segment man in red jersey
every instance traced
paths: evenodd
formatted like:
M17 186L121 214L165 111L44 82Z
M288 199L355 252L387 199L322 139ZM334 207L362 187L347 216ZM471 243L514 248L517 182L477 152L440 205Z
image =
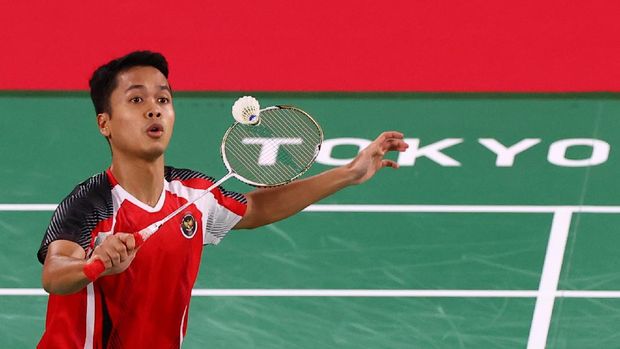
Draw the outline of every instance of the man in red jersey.
M114 60L96 69L90 81L91 95L96 111L99 131L108 140L112 154L112 162L109 168L78 185L59 205L53 216L38 252L38 257L43 266L42 285L50 293L46 321L46 330L37 348L180 348L187 328L188 308L204 245L218 243L230 229L245 229L259 227L291 216L311 204L347 186L365 182L383 167L398 167L395 162L383 158L388 151L404 151L407 147L402 134L395 132L384 132L349 164L284 186L253 191L244 195L227 191L219 187L168 222L141 247L137 248L132 234L163 218L214 183L214 179L195 171L164 166L164 154L172 134L175 118L166 60L161 54L140 50ZM92 283L83 272L84 265L98 259L105 264L106 271Z

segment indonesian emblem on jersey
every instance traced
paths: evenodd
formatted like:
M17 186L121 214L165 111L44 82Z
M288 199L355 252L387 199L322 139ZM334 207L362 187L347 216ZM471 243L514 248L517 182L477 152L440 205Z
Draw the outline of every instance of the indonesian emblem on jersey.
M192 214L188 211L183 217L180 227L181 227L181 231L185 237L190 238L192 238L195 234L197 230L197 226L196 221Z

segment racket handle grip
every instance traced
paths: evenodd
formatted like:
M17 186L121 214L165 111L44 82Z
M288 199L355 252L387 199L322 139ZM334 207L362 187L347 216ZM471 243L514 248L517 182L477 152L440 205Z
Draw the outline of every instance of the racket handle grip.
M93 282L105 271L105 265L101 260L97 259L92 262L85 264L83 268L83 272L90 281ZM140 247L144 243L145 239L141 233L142 232L134 232L133 234L135 242L135 248Z

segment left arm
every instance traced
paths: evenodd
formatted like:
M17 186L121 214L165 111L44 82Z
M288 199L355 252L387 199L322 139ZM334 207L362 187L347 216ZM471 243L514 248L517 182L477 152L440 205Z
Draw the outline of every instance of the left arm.
M383 133L367 147L359 153L357 157L350 163L344 166L330 170L309 178L278 187L258 189L247 194L248 205L245 215L234 228L239 229L253 228L269 224L283 219L295 214L310 205L348 186L362 183L372 178L377 171L384 167L398 168L398 163L383 158L390 151L405 151L408 146L403 139L403 134L394 131Z

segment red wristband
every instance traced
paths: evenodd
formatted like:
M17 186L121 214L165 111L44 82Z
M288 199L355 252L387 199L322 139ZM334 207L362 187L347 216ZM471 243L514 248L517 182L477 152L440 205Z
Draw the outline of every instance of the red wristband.
M100 260L97 259L90 263L85 264L83 268L83 271L87 278L92 282L93 282L105 271L105 267L104 263Z

